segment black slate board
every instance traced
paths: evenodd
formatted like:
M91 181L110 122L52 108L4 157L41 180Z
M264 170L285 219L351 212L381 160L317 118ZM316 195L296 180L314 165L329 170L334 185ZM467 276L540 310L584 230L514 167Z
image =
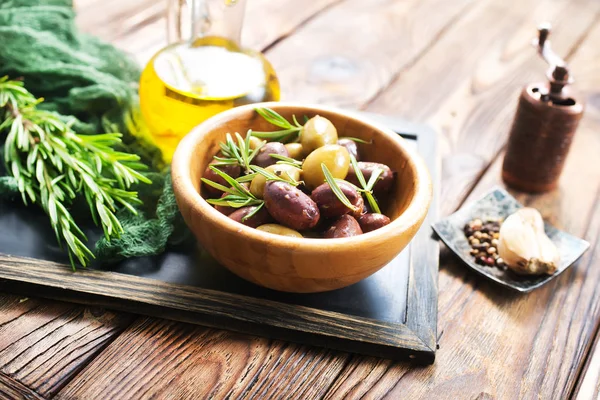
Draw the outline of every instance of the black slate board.
M412 243L392 262L374 275L352 286L330 292L311 294L294 294L279 292L259 287L233 275L197 247L175 249L156 257L134 259L114 265L95 266L72 274L68 265L68 259L56 244L53 233L44 214L35 207L25 207L18 201L0 201L0 254L0 282L0 289L79 302L97 304L123 310L313 344L390 358L409 358L426 363L433 362L436 340L438 246L431 234L430 223L434 221L437 213L436 195L428 217ZM435 153L435 134L427 127L389 118L370 115L398 132L421 153L428 165L437 189L437 163ZM99 236L98 229L85 230L92 241ZM132 286L136 286L142 294L132 293Z

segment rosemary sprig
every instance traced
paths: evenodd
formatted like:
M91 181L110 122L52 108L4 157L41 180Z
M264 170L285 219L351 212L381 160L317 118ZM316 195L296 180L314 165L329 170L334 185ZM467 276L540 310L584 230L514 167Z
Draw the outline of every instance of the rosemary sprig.
M214 158L217 162L213 164L217 166L222 165L239 165L246 173L250 173L250 164L264 143L254 149L250 149L250 139L253 134L252 130L248 130L245 140L237 131L235 134L237 142L233 140L232 136L227 132L225 143L220 143L221 152L226 157L221 157L215 156Z
M351 164L355 172L357 178L362 188L358 189L365 195L371 209L376 213L382 213L373 194L373 188L379 177L384 171L379 168L375 169L371 175L367 183L358 165L356 158L351 154L350 155Z
M254 210L243 217L241 221L245 221L255 215L264 205L264 200L256 198L246 187L240 184L240 179L235 179L224 172L216 168L213 163L209 168L225 180L231 187L227 187L205 178L201 178L202 182L219 190L227 193L227 195L218 199L209 199L206 201L210 204L218 206L225 206L235 208L239 208L249 206L258 206ZM251 174L255 176L257 174Z
M301 182L296 180L287 172L285 172L287 179L281 176L271 172L259 166L253 165L252 170L259 174L263 175L267 181L279 181L288 183L294 186L298 186Z
M71 265L75 270L75 260L85 267L94 256L84 243L87 239L68 209L80 194L85 198L94 222L101 226L107 239L119 237L123 229L115 214L117 207L122 206L135 214L135 205L141 204L136 192L128 189L137 182L152 183L140 171L145 169L138 156L117 151L115 147L121 144L121 135L117 133L90 135L76 134L71 128L72 124L63 122L56 114L35 108L44 100L35 97L24 88L23 82L10 80L4 76L0 81L0 134L5 132L4 157L8 173L15 178L25 204L38 203L48 215L59 244L66 243Z
M359 209L352 204L343 192L339 186L336 180L332 175L325 163L321 163L322 170L324 174L326 181L331 188L333 192L336 196L345 206L353 211L357 211Z
M281 115L269 108L256 108L255 111L264 119L268 122L282 129L280 130L269 132L263 132L253 131L253 136L263 139L267 139L273 141L282 141L293 138L293 136L298 136L303 126L296 119L295 114L292 118L293 120L293 124L288 121Z

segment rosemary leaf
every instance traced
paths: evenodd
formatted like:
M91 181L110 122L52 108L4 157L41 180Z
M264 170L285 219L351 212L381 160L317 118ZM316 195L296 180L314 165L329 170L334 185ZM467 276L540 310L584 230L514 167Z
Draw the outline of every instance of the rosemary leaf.
M370 207L373 212L381 214L381 211L372 193L370 192L365 192L365 197L366 197Z
M236 181L240 183L249 182L253 180L258 174L256 173L251 173L251 174L240 176L242 177L236 178Z
M356 158L350 153L350 158L351 164L355 172L357 178L362 188L359 189L360 192L364 194L370 206L371 210L377 213L381 213L380 209L374 196L373 195L373 188L378 179L383 172L380 168L375 169L371 175L367 184L363 174L358 165Z
M365 190L372 192L374 186L380 176L383 172L383 170L379 168L378 168L373 171L371 176L365 187Z
M346 139L351 140L355 142L366 144L372 144L372 139L371 141L367 141L359 138L353 137L340 137L337 139Z
M210 186L218 190L228 193L234 193L234 191L233 190L222 185L218 183L212 181L206 178L201 178L201 181Z
M261 210L264 205L264 202L263 202L259 205L253 210L241 219L243 220L241 221L245 221L255 215Z
M350 155L350 161L356 176L361 186L367 191L366 187L367 185L365 179L358 165L356 158L351 154Z
M267 170L261 167L255 166L257 165L252 165L252 170L264 176L267 181L279 181L288 183L294 186L298 186L301 182L297 181L287 173L288 180Z
M331 174L325 163L321 163L322 170L325 176L325 179L338 199L348 208L354 211L357 209L348 199L340 188L335 179Z
M268 122L274 125L284 129L289 129L293 126L284 118L279 114L271 109L267 108L255 108L255 111L264 119Z
M269 156L278 160L279 160L278 163L282 163L281 162L291 165L300 169L302 165L302 162L292 158L278 154L269 154Z
M298 123L298 122L294 114L292 117L294 124L292 124L282 116L276 112L268 108L256 108L255 111L264 119L268 122L282 129L277 131L267 132L263 132L253 131L253 136L263 139L268 139L272 141L286 141L293 135L298 135L302 129L302 125Z
M236 190L241 193L246 193L253 198L255 197L243 186L237 181L226 173L211 165L209 168L218 175L224 179L230 186Z

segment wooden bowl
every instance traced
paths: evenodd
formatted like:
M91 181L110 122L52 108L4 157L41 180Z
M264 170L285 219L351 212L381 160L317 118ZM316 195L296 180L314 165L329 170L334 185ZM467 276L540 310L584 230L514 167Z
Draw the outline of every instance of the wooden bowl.
M221 113L199 125L181 141L175 152L172 163L173 186L179 208L187 224L203 247L218 261L237 275L256 284L276 290L301 293L326 291L351 285L375 273L393 259L413 238L425 218L432 196L431 179L424 163L399 135L392 131L344 111L318 106L279 102L243 106ZM392 219L390 225L356 237L331 239L294 238L275 235L247 227L230 219L213 208L201 195L201 177L207 165L219 149L219 143L224 141L226 133L239 132L244 136L248 130L267 131L276 130L253 110L256 106L269 107L290 120L293 114L299 119L320 115L329 119L336 126L339 136L347 136L372 141L372 144L358 144L362 159L386 164L397 173L395 185L382 211Z

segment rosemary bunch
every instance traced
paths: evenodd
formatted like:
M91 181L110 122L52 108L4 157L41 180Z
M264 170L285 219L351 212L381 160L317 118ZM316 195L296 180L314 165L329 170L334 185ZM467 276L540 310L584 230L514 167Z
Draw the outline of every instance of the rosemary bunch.
M139 182L152 183L140 172L146 168L139 160L139 156L118 151L114 148L121 144L121 133L111 133L92 135L79 135L72 131L70 123L65 123L56 114L36 108L44 99L38 99L25 89L22 82L2 77L0 81L0 135L5 133L4 156L8 173L15 178L25 204L38 203L48 215L59 244L66 243L71 265L75 270L75 258L84 268L94 256L84 243L88 239L79 227L69 209L75 199L83 194L94 222L101 226L107 239L119 237L124 230L115 215L117 207L122 206L135 214L135 206L141 203L136 192L129 190L132 185Z

